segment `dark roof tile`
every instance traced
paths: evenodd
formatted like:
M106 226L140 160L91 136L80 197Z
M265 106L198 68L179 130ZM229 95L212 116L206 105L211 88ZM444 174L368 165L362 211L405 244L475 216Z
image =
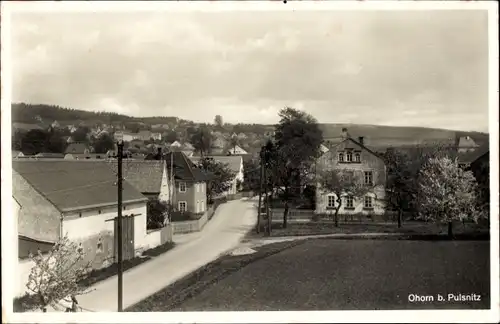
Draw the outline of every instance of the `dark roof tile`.
M108 162L92 160L88 161L82 160L26 160L22 161L12 161L12 168L18 173L36 190L46 198L61 212L100 206L112 205L117 204L117 185L116 187L117 176ZM135 201L139 201L147 199L129 183L125 180L123 183L123 203L129 203Z

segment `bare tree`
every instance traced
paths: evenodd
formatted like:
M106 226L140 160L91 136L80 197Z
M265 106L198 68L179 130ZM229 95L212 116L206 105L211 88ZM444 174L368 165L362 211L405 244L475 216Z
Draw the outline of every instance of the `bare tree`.
M318 173L318 180L320 188L317 189L325 193L331 193L335 195L335 200L336 204L333 208L334 212L334 218L335 226L338 227L338 213L343 205L342 202L344 197L349 196L355 198L363 196L369 192L371 192L374 187L371 185L364 185L360 178L356 176L353 171L338 169L332 169L328 170L325 170Z
M72 242L65 236L58 241L47 255L42 255L40 251L35 255L30 255L30 258L35 264L31 271L26 287L32 293L38 297L38 307L45 313L48 306L54 306L60 301L68 296L75 296L87 293L89 290L79 285L79 282L84 279L91 269L91 261L85 261L85 257L84 252L80 249L76 243Z

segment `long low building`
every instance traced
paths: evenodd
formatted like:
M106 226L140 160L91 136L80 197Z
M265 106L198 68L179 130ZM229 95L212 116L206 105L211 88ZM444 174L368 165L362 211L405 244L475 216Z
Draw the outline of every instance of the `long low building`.
M113 263L116 258L117 249L115 237L117 210L117 176L108 163L103 161L33 160L13 160L12 165L13 171L13 203L16 209L18 240L16 247L19 257L19 262L17 271L20 275L18 295L25 293L25 285L32 266L27 258L30 252L35 253L39 250L43 252L48 250L65 234L71 240L77 243L85 254L87 260L92 261L93 268L99 268ZM136 251L148 245L146 225L147 217L147 198L126 181L123 182L123 211L124 259L134 258Z

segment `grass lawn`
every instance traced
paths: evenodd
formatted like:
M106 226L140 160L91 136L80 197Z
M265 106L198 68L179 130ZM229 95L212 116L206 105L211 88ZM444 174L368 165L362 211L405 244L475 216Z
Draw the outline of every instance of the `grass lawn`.
M311 235L344 233L342 234L365 233L398 233L412 235L427 235L431 236L442 235L447 235L447 227L444 225L415 221L405 222L401 228L398 228L396 223L378 223L374 222L356 223L340 223L338 227L335 227L334 223L330 221L322 221L315 222L311 221L306 223L288 223L287 228L282 228L282 223L274 223L272 226L272 237ZM459 238L467 237L478 238L489 238L489 226L471 223L464 224L456 223L453 229L455 235ZM249 238L263 236L262 232L258 235L253 231L249 234Z
M489 278L489 241L435 241L389 240L349 240L311 239L301 242L272 244L275 252L265 256L261 250L252 255L236 257L226 256L211 266L211 271L201 271L189 280L182 280L176 284L163 290L134 306L128 311L266 311L289 310L352 310L435 309L467 309L490 308ZM473 302L408 302L409 295L430 296L460 294L481 294L481 300ZM183 282L186 287L195 284L202 287L190 294L178 295ZM221 268L234 269L223 275L216 270ZM243 257L249 259L261 255L259 260L240 262Z

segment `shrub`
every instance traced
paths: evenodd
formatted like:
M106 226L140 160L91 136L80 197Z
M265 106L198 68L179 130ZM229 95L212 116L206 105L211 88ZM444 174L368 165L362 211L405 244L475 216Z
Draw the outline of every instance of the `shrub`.
M169 204L156 198L150 198L147 203L147 230L161 228L165 225L166 219L167 221L168 212L171 207Z
M171 221L174 222L185 221L192 220L193 215L191 212L185 211L187 212L173 211L171 215Z

